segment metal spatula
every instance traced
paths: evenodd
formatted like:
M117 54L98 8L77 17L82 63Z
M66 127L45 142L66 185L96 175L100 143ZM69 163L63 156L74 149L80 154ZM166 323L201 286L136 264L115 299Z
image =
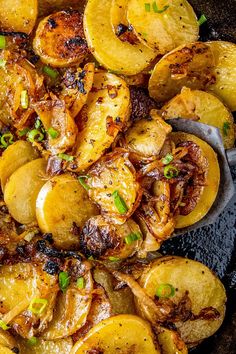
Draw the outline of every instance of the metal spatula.
M172 125L173 131L181 131L195 135L208 143L214 150L217 153L219 162L221 175L219 191L216 199L213 205L207 215L203 219L191 226L181 229L176 230L173 236L175 236L214 223L217 218L225 208L233 196L235 192L235 188L230 170L230 166L236 166L236 148L225 151L221 135L218 128L194 121L187 119L178 118L174 119L168 120L168 123Z

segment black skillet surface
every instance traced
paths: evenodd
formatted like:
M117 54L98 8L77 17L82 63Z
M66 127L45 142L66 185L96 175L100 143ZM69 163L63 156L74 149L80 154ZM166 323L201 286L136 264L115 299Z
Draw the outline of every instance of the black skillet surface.
M193 350L192 354L236 354L236 194L230 204L217 220L215 224L177 237L165 242L160 251L164 254L171 254L183 256L200 261L216 272L223 282L226 287L228 298L226 318L222 327L214 336L204 342L197 349ZM198 16L204 13L208 20L201 28L200 35L200 40L204 41L211 40L223 40L236 42L236 0L189 0ZM236 187L236 167L232 171Z

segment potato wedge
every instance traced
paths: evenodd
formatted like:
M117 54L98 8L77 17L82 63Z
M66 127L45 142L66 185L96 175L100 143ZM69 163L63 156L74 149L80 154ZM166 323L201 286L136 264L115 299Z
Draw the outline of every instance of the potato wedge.
M10 177L5 187L4 192L4 200L8 208L10 213L14 219L20 223L25 224L29 224L36 221L36 199L39 192L41 188L45 183L46 175L46 161L42 158L31 161L17 169Z
M157 332L157 336L158 342L160 346L162 354L188 354L188 349L184 342L181 338L177 331L170 330L166 328L162 327L159 327Z
M196 14L190 4L185 0L173 0L169 2L165 0L160 0L154 3L147 3L146 0L131 0L128 2L127 13L128 22L133 26L136 34L143 44L155 50L160 54L164 54L181 45L193 42L198 39L199 26L197 20Z
M216 79L214 83L207 88L209 92L216 94L232 111L236 111L236 83L235 85L236 69L235 65L236 59L236 44L228 42L220 41L207 42L210 47L214 55L215 62L214 73Z
M100 158L106 149L110 147L120 130L125 126L129 116L130 108L130 95L128 87L124 80L113 74L105 72L97 72L94 76L93 90L88 95L86 105L77 119L79 132L75 154L76 156L75 160L71 163L70 167L72 171L81 171L86 169Z
M139 185L136 181L136 174L134 169L128 158L127 153L118 150L113 153L107 154L96 163L88 172L89 178L86 180L89 187L88 193L90 198L101 208L101 212L107 220L114 222L116 224L122 224L129 218L136 208L141 198L141 193Z
M130 352L138 354L140 353L145 354L160 354L159 350L154 343L154 337L150 325L139 317L131 315L118 315L105 320L101 322L97 325L87 334L85 338L77 342L73 348L70 354L80 354L85 353L90 350L99 350L106 354L117 354L117 347L121 353L128 353Z
M234 119L231 113L217 97L209 93L203 91L197 90L192 90L188 88L184 87L179 95L176 96L163 107L162 108L162 117L165 119L181 117L182 118L187 118L198 121L202 123L214 126L220 129L225 148L228 149L233 147L235 138L234 127Z
M127 42L122 42L116 35L113 29L110 16L110 12L112 4L112 0L107 0L100 2L96 0L89 0L86 6L84 16L84 24L85 34L88 44L91 49L94 56L101 65L110 70L128 75L134 75L140 72L149 65L151 61L155 58L156 53L142 44L133 45Z
M87 220L91 217L98 214L98 210L94 204L89 199L86 190L82 187L77 179L68 174L64 174L62 175L53 177L43 186L38 195L36 203L36 215L39 226L42 232L48 233L48 232L53 234L54 241L56 246L63 249L74 248L78 248L79 242L79 235L73 229L82 227Z
M18 340L20 347L20 354L69 354L73 346L73 342L71 337L66 338L52 341L47 341L37 337L37 341L35 345L30 345L27 341L20 339Z
M1 11L0 20L0 26L1 30L19 32L21 32L29 34L33 29L37 18L38 12L38 0L27 0L27 2L23 0L12 0L8 1L0 0Z
M196 42L186 45L180 46L164 56L155 66L149 81L149 93L151 97L160 102L164 102L170 99L180 92L183 86L189 87L192 89L197 89L204 90L209 83L215 80L213 72L214 64L214 56L210 46L205 43Z
M8 147L3 153L0 159L0 175L1 187L4 192L4 190L5 186L9 178L12 174L14 172L20 167L25 164L35 159L39 156L38 152L35 150L29 142L19 140Z
M18 353L20 354L20 350L17 342L16 341L8 332L1 329L0 332L0 350L1 354L7 354Z
M145 270L140 279L140 284L152 299L161 285L165 284L169 284L175 289L172 297L169 298L176 306L186 294L186 290L191 303L191 311L196 318L184 321L175 322L182 339L186 344L200 341L214 334L222 323L224 317L225 309L226 295L224 287L220 280L204 265L198 262L179 257L169 256L160 258L152 263L149 268ZM210 312L213 308L218 312L216 317L211 318L203 315L207 308ZM142 303L138 302L138 308L145 317L145 310Z
M41 60L45 63L55 67L67 67L73 64L79 64L84 60L88 53L88 49L83 30L82 16L80 12L71 10L69 11L62 11L54 13L45 18L39 23L33 43L33 47L36 54L40 56Z

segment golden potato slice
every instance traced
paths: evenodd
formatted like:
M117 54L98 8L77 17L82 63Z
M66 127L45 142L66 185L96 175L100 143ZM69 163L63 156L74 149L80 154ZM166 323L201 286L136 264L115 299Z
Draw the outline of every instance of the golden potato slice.
M8 332L1 329L0 330L0 350L1 354L5 354L20 353L20 350L18 344L15 340ZM17 350L18 348L18 352Z
M10 177L5 187L4 192L4 200L8 208L10 213L14 219L20 223L25 224L29 224L36 221L36 199L39 192L41 188L45 183L46 175L46 161L42 158L31 161L17 169Z
M35 53L40 56L41 60L45 63L57 67L66 67L75 64L79 64L84 60L88 53L87 43L84 36L82 16L80 12L73 10L68 11L62 11L54 13L45 18L39 23L33 43Z
M160 354L160 351L154 343L154 337L150 325L139 317L131 315L118 315L105 320L101 322L93 328L89 332L84 339L82 339L76 343L71 352L71 354L80 354L85 353L90 350L99 350L106 354L117 354L117 347L121 353L152 354Z
M183 86L189 87L192 89L199 89L204 90L209 83L213 80L214 82L214 76L212 70L214 66L214 57L210 46L205 43L196 42L186 45L180 46L164 56L155 66L149 81L149 92L150 96L160 102L164 102L170 99L180 92Z
M215 62L214 73L216 79L214 83L207 88L211 92L217 95L232 111L236 111L236 84L235 80L236 74L236 68L235 64L236 60L236 44L228 42L220 41L215 41L213 42L209 42L207 43L210 47L214 55Z
M139 185L136 181L136 174L134 169L128 158L127 154L119 151L106 155L97 162L88 172L89 178L86 180L89 187L88 193L90 198L100 207L102 213L106 219L115 223L116 224L122 224L129 218L136 208L140 200L141 196Z
M177 144L183 142L193 142L200 148L200 152L201 156L198 157L198 161L199 165L203 167L205 172L205 184L206 185L202 186L200 196L196 206L188 215L178 215L176 221L176 228L183 228L194 224L205 216L210 209L214 202L216 198L218 192L220 179L220 170L216 154L212 148L206 142L193 135L179 132L177 133L171 133L170 136L173 141Z
M199 27L196 16L192 7L186 0L172 0L170 3L165 0L160 0L155 2L147 3L146 0L131 0L128 2L127 15L128 21L133 27L136 34L143 44L157 51L161 54L164 54L181 45L196 41L198 38Z
M67 338L52 341L48 341L44 340L41 338L37 338L37 340L36 344L32 345L30 345L27 341L23 340L22 339L18 340L20 347L21 350L20 353L25 354L69 354L73 346L73 342L70 336Z
M126 15L127 9L128 0L112 0L110 12L110 18L114 33L117 33L118 26L122 24L128 27L129 25L128 20Z
M55 11L63 10L71 8L82 11L84 8L86 1L87 0L38 0L39 11L39 15L40 17L48 15Z
M204 265L198 262L179 257L161 257L152 263L150 267L145 270L140 279L140 284L151 298L154 298L160 286L168 284L173 290L173 296L168 299L177 305L186 294L186 291L191 303L191 311L196 318L183 321L175 322L182 339L186 344L200 341L214 334L222 323L225 311L226 293L223 285L217 277ZM217 311L217 316L211 318L206 315L204 319L204 312L207 313L207 310L212 311L213 308ZM146 308L142 307L142 303L138 302L138 307L145 317Z
M202 123L214 126L220 129L225 148L232 148L234 145L235 136L234 129L234 119L231 113L217 97L209 93L203 91L197 90L193 90L184 87L181 91L181 93L175 97L165 105L162 109L162 117L165 119L181 117L182 118L187 118L198 121Z
M43 186L38 195L36 203L36 215L39 226L42 232L48 233L48 232L53 234L55 245L64 249L78 247L79 241L79 235L74 232L75 227L82 227L87 220L91 217L98 214L98 210L94 204L89 200L87 192L81 185L78 180L68 174L63 174L65 175L56 176L51 179Z
M106 68L116 72L128 75L134 75L140 72L149 65L151 61L155 58L156 53L142 44L133 45L127 42L123 42L118 38L113 30L110 16L110 12L112 4L112 0L107 0L100 2L96 0L89 0L86 5L84 17L84 25L85 33L88 44L91 49L93 54L100 64Z
M130 95L128 87L124 80L113 74L105 72L97 72L94 76L93 90L88 94L88 98L85 106L78 118L78 123L79 133L77 141L77 145L75 154L76 156L75 160L71 163L71 170L76 171L81 171L86 169L100 158L108 147L109 148L115 139L118 133L125 125L129 117L130 105Z
M3 191L5 189L4 188L9 178L12 174L14 172L20 167L25 164L37 158L39 154L38 153L32 146L29 142L25 141L21 141L19 140L8 147L3 153L0 159L0 173L1 187Z
M27 2L23 0L12 0L8 1L0 0L0 5L2 10L0 17L0 26L1 30L11 31L18 32L23 32L29 34L33 29L37 18L38 12L38 0L27 0Z
M158 342L160 346L162 354L188 354L188 350L187 347L183 341L178 333L178 332L162 327L159 327L157 332L157 336Z

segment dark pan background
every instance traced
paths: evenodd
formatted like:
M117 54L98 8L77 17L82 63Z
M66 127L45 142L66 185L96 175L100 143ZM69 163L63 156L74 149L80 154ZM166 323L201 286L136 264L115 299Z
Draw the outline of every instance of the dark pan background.
M173 254L183 256L200 261L213 270L220 278L226 287L228 299L226 317L222 326L218 332L209 339L205 340L199 347L191 352L193 354L236 354L236 194L229 205L219 218L215 224L166 241L162 248L162 253L167 254ZM204 13L208 19L207 23L201 26L200 40L204 41L211 40L222 40L236 42L236 0L189 0L198 16ZM236 167L232 169L235 186L236 188Z

